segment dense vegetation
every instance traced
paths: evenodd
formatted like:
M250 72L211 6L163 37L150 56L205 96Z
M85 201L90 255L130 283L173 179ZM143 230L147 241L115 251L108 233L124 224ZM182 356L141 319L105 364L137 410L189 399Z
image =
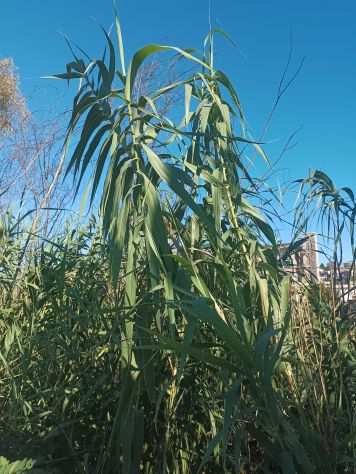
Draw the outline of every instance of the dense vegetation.
M70 156L66 174L73 175L78 193L87 182L90 205L101 203L99 216L79 225L69 223L49 239L28 234L28 220L3 215L0 237L0 360L1 454L12 460L29 457L37 460L33 470L32 463L13 464L0 458L0 472L118 473L335 473L355 472L356 439L355 426L356 382L355 319L336 294L306 276L302 284L291 282L278 250L273 208L274 198L262 181L252 177L247 169L250 154L269 163L260 145L247 137L240 99L228 77L214 66L212 31L207 37L202 58L175 47L148 45L135 54L126 70L120 27L117 22L119 68L111 38L106 34L107 53L102 60L80 59L77 54L58 78L79 81L65 145ZM307 225L317 216L332 248L331 257L337 266L346 232L353 252L356 206L351 189L337 190L331 180L319 171L301 182L301 203L295 215L294 234L288 253L296 251ZM143 95L137 94L136 82L143 62L155 53L170 54L191 64L189 75ZM172 91L182 90L172 110L162 112L161 104Z

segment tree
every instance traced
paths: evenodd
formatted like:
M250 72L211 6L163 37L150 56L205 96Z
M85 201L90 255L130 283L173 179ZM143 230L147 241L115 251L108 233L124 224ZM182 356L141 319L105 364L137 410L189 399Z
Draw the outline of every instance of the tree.
M12 59L7 58L3 59L0 59L0 132L3 134L9 134L14 130L18 123L28 119L29 115L24 98L20 92L18 82L18 76L16 73L15 67Z
M12 212L22 211L26 213L32 208L33 212L29 214L35 223L31 231L41 228L46 235L52 227L48 224L54 211L47 212L44 208L62 208L68 201L70 194L61 182L60 150L63 139L62 118L58 115L46 121L39 122L29 111L24 97L20 90L19 79L13 60L9 58L0 59L0 202L2 210L11 208Z

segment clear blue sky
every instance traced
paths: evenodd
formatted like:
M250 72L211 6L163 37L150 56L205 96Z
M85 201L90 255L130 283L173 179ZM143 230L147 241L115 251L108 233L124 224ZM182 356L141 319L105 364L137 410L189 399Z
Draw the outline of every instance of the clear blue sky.
M217 64L232 77L239 92L252 130L257 137L272 106L278 83L288 55L290 31L293 35L294 52L291 73L304 55L306 60L302 71L282 102L275 116L267 138L275 144L266 147L272 160L276 158L289 134L301 127L297 137L297 145L284 158L279 167L285 169L284 177L295 178L304 176L310 168L321 168L330 174L340 186L347 185L356 189L356 2L352 0L331 1L327 0L269 0L212 0L212 22L227 31L237 44L236 49L221 40L217 45ZM98 23L108 28L112 21L112 0L1 0L0 56L12 56L19 69L24 94L32 96L31 107L37 111L51 107L60 110L66 108L66 83L44 81L41 76L62 71L70 56L64 41L59 32L64 32L74 41L93 54L101 52L104 42ZM119 0L118 5L127 48L130 53L147 42L171 43L185 47L199 47L208 27L208 0Z

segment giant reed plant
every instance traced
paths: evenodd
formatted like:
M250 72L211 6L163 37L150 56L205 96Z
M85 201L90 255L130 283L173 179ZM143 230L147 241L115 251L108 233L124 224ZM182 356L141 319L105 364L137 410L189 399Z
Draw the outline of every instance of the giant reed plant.
M68 168L80 184L91 162L95 160L91 183L91 203L100 188L101 179L105 178L101 194L101 211L104 230L111 244L112 278L125 286L125 305L128 313L121 318L122 341L121 382L125 388L121 396L116 417L121 421L116 434L116 462L122 462L123 472L131 472L135 457L137 440L130 428L139 422L143 431L139 392L155 393L151 384L155 367L147 362L150 352L159 348L173 351L170 361L172 376L170 391L172 411L184 375L185 357L193 354L202 361L224 366L227 371L222 381L226 391L234 393L225 410L232 413L223 423L212 441L211 447L220 440L227 445L241 391L249 387L246 396L262 406L260 422L267 431L266 442L280 422L284 430L288 429L272 387L272 378L284 337L288 283L278 272L275 236L267 221L247 199L254 193L254 184L247 171L239 148L240 144L254 146L264 159L260 146L234 131L244 128L242 110L238 96L227 76L213 66L212 31L205 42L205 54L201 59L189 51L174 47L151 45L144 47L135 54L126 72L121 34L118 26L120 70L116 69L114 46L107 35L109 57L107 63L102 60L86 63L76 57L67 67L67 73L56 76L65 79L80 79L68 132L68 141L79 121L84 120L81 136L72 155ZM145 96L138 97L133 93L139 68L151 54L171 52L193 63L197 67L192 76ZM159 113L157 104L161 97L178 87L184 87L184 113L178 126L174 120ZM283 451L277 464L294 465L294 449L304 452L292 431L287 442L282 436L277 439L275 449ZM214 356L214 349L199 350L195 342L205 326L214 332L220 345L220 357ZM145 293L139 293L138 279L142 277L142 264L146 267L147 285ZM160 470L170 469L164 445ZM170 437L170 423L167 422L167 443ZM262 245L267 240L271 247ZM273 321L278 321L278 332Z

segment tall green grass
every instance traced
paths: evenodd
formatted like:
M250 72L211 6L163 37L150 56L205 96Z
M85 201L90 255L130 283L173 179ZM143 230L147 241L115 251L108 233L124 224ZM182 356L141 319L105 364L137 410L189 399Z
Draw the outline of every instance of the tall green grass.
M116 22L119 65L113 41L106 33L107 57L93 61L75 56L59 79L79 80L65 146L72 151L66 172L73 175L78 190L87 182L90 206L100 201L100 219L83 228L68 228L53 241L39 241L25 260L21 259L23 227L3 223L0 272L2 311L0 322L0 378L3 433L27 437L40 466L56 466L66 472L93 473L213 473L217 472L314 473L355 472L355 319L343 316L337 300L319 285L306 281L304 286L293 284L281 264L274 225L268 218L269 195L266 199L247 169L246 149L268 163L261 146L247 136L241 102L229 78L214 66L212 31L206 39L203 56L175 47L149 45L136 52L126 67L120 27ZM153 54L171 54L190 64L193 72L177 82L151 92L149 96L138 96L135 82L143 63ZM159 102L174 89L181 89L181 100L168 116L160 112ZM321 195L314 195L318 181L304 181L304 210ZM343 213L341 205L333 210L348 223L352 235L355 212ZM301 207L296 216L296 238L300 228ZM322 213L330 208L328 200L322 202ZM80 135L73 145L74 133L79 127Z

